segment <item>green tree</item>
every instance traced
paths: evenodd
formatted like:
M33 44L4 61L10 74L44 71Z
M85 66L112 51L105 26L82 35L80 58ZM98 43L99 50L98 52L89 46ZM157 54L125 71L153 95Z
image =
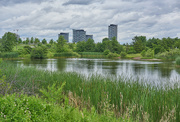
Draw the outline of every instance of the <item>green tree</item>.
M98 52L103 52L104 50L103 51L103 47L102 43L98 42L95 47L96 48L95 51Z
M34 38L32 36L30 42L32 45L34 42Z
M61 36L60 36L57 41L56 48L57 46L56 50L58 53L63 52L67 49L65 49L66 47L67 42L66 44L67 41L63 38L65 37Z
M47 44L47 43L46 39L43 39L42 42L42 44Z
M49 43L50 44L52 45L54 42L54 40L52 38Z
M88 39L85 44L85 51L88 52L94 52L95 50L95 44L93 39Z
M1 40L1 51L8 52L12 51L13 47L15 46L17 41L17 37L15 33L8 32L4 34Z
M139 53L143 50L145 49L146 45L146 37L144 36L136 36L132 39L133 41L134 50L138 53Z
M37 38L36 37L34 43L36 44L40 43L40 40Z
M86 42L84 41L81 41L77 42L76 48L76 52L83 52L87 49L85 48L86 46Z
M26 38L26 44L29 44L30 42L29 38Z

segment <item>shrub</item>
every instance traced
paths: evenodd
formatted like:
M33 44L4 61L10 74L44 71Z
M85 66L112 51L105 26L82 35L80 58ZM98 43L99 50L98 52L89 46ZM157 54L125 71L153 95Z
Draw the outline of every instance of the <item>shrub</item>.
M122 58L126 57L127 53L125 52L121 52L120 54L121 58Z
M144 49L141 53L141 54L144 58L146 54L146 51Z
M119 55L115 53L110 53L106 56L109 58L119 57Z
M179 65L180 65L180 57L177 57L176 60L176 64Z
M31 58L36 59L41 59L46 58L47 52L46 48L42 47L36 47L35 49L34 47L31 53Z
M110 52L109 48L108 50L107 48L104 52L104 55L108 55Z
M32 50L33 49L29 46L24 46L24 54L30 54Z

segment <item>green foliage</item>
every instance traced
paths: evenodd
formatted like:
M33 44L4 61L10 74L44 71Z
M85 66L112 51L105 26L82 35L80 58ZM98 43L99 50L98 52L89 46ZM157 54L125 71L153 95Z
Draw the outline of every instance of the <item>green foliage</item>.
M18 92L22 90L26 93L32 94L34 92L39 94L39 89L47 89L47 85L52 86L55 82L53 81L59 81L58 84L62 84L66 80L66 84L64 87L63 93L68 94L70 90L74 95L81 98L80 100L77 100L78 105L84 102L86 107L90 109L93 105L97 112L103 114L104 122L107 116L110 119L108 115L112 116L111 111L112 109L117 117L130 118L134 118L133 121L180 121L179 114L180 116L180 111L179 107L180 101L180 89L178 88L178 84L175 84L172 89L172 84L161 87L152 86L145 84L140 80L140 84L137 79L135 82L130 79L125 79L121 78L117 79L113 79L110 77L105 78L100 76L90 76L87 78L76 73L68 72L51 72L38 70L31 68L25 68L14 66L6 62L2 62L0 66L7 78L7 82L11 82L12 76L16 77L15 80L16 84L14 84L13 89ZM56 115L49 113L52 117L49 118L59 117L57 119L64 118L72 120L77 119L76 115L78 111L70 111L69 107L67 107L60 109L56 107L57 109ZM84 119L90 118L90 120L94 120L93 114L86 114L85 110L83 110ZM50 102L49 105L53 105Z
M146 37L144 36L136 36L132 39L133 41L134 50L138 53L139 53L143 50L145 49L146 43Z
M63 53L58 53L54 54L54 57L64 57L68 58L73 57L80 57L80 55L78 53L74 52L61 52Z
M52 45L54 42L54 40L52 38L49 43L50 44Z
M157 58L167 59L174 60L180 55L180 50L178 49L172 49L172 50L161 53L156 55Z
M81 56L81 58L106 58L106 57L103 53L99 52L79 52L79 53Z
M121 52L120 54L121 58L122 58L126 57L127 53L125 52Z
M17 37L15 33L8 32L4 34L2 38L0 44L1 42L1 46L0 51L5 52L11 52L12 51L14 46L16 45L17 41Z
M128 54L135 54L136 52L134 48L135 47L130 47L128 50Z
M42 89L40 89L40 91L43 95L44 98L48 100L46 101L48 101L52 103L61 104L62 103L64 98L63 99L62 91L66 83L65 81L60 87L56 84L58 83L53 83L53 85L52 86L48 86L47 89L48 90Z
M154 50L150 49L146 50L148 51L143 50L141 53L142 56L145 57L149 57L154 58Z
M146 51L144 49L141 53L141 54L144 58L146 54Z
M31 58L36 59L41 59L46 58L47 54L47 48L44 46L39 46L37 47L32 49L31 54Z
M109 48L108 50L107 48L104 52L104 55L108 55L110 52Z
M67 49L66 48L67 43L65 42L67 42L64 38L64 36L60 36L57 41L56 47L56 51L57 53L66 52Z
M76 52L85 52L86 48L86 42L84 41L81 41L77 42L76 48Z
M26 38L25 44L29 44L30 42L29 38Z
M85 52L91 52L95 51L95 44L93 39L88 39L85 43Z
M180 65L180 57L177 57L176 60L176 64L179 65Z
M0 53L0 58L18 58L19 55L18 52L7 52L3 53Z
M29 46L24 46L24 54L30 54L32 50L33 49Z
M42 42L42 44L47 44L47 43L46 39L43 39Z
M109 58L112 58L119 57L119 55L115 53L110 53L106 56Z

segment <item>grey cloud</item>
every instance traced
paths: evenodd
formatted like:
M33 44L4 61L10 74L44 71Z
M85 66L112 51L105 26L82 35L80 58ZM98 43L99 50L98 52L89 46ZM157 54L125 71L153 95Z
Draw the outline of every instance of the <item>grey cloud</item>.
M15 4L25 3L29 2L36 3L40 3L46 1L51 1L49 0L0 0L0 6L7 6Z
M95 2L103 2L103 0L69 0L69 1L64 3L63 5L71 5L75 4L80 5L88 5Z

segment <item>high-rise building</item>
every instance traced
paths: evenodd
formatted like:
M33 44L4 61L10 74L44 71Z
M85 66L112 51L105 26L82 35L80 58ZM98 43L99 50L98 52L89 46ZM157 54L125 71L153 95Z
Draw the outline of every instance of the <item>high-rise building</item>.
M69 41L69 33L60 33L59 35L58 33L58 38L61 36L63 36L65 40L67 40L68 43Z
M93 35L86 35L86 41L88 41L88 39L93 39Z
M111 23L109 27L108 25L108 37L110 40L114 37L116 37L116 41L117 40L118 26L119 25L112 24Z
M81 41L86 41L86 31L82 30L83 29L77 30L73 29L73 42L76 42L74 43Z

